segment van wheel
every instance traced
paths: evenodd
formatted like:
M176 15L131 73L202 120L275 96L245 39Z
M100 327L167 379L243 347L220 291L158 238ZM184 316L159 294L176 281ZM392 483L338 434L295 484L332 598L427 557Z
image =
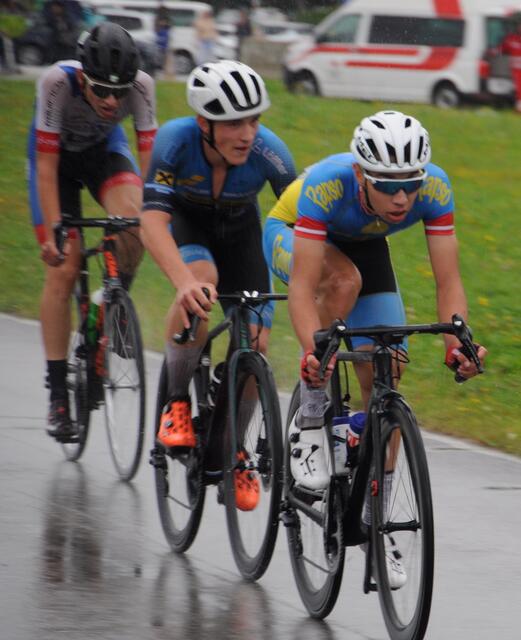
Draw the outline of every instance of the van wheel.
M185 52L176 52L174 56L175 72L178 75L186 75L190 73L194 67L195 63L191 55Z
M438 85L435 88L432 95L432 103L439 108L455 108L461 105L461 95L453 84L449 82L443 82Z
M308 72L303 72L296 76L289 82L288 87L292 93L303 95L320 95L320 93L317 82L312 73Z
M42 50L37 45L23 45L18 48L16 57L19 64L31 66L40 66L44 64L44 54Z

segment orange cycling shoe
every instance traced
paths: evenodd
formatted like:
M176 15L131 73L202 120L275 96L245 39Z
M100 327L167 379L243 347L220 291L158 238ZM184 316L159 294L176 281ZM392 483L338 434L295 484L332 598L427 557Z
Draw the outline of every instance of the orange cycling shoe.
M191 415L191 404L189 400L173 400L164 407L157 436L158 442L166 447L187 447L192 448L196 446L196 440Z
M255 472L246 469L242 470L237 469L234 473L235 497L236 505L239 510L246 511L254 510L258 504L260 496L260 489L259 482ZM239 460L246 460L246 455L244 451L238 454Z

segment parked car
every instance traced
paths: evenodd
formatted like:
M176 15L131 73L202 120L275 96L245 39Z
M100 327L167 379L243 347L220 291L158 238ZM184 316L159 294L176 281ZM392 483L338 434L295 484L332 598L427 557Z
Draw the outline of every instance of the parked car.
M274 42L279 42L288 44L301 41L302 37L309 36L313 34L313 25L308 23L284 21L273 21L261 21L255 23L255 28L258 34L265 39Z
M193 26L194 21L199 14L205 11L212 11L211 5L203 2L172 0L164 0L161 5L167 9L172 27L170 41L175 60L175 70L177 74L182 75L189 73L196 63L198 47L196 32ZM155 12L159 4L158 0L88 0L89 4L98 9L102 8L111 9L117 8L142 12ZM234 58L234 50L226 36L220 36L216 46L216 55L221 58Z
M27 21L27 30L13 40L14 50L16 60L19 64L36 66L52 63L59 59L71 58L75 56L77 38L84 27L84 18L82 6L75 0L64 0L60 4L66 29L62 31L58 42L56 31L52 28L53 23L52 2L45 2L41 10L30 15Z

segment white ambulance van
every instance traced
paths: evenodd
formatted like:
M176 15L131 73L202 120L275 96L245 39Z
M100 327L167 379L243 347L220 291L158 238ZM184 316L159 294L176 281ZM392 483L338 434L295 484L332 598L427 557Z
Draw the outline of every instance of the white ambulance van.
M509 96L513 90L506 61L489 55L511 27L512 16L521 10L520 0L400 0L393 2L382 0L351 0L326 17L315 29L313 36L287 48L283 65L284 80L290 90L327 96L374 100L418 102L431 102L439 106L456 106L467 98L482 98L490 94Z

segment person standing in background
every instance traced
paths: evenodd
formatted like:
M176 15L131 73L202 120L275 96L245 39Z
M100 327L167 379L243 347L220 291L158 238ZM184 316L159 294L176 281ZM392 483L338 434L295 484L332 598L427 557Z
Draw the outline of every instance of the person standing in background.
M237 28L236 32L238 40L237 53L237 59L242 61L243 53L243 43L244 39L250 37L252 34L252 28L249 16L249 12L246 8L242 8L240 12L240 16L239 20L237 24Z
M194 25L198 41L198 65L216 61L215 49L215 45L217 38L217 31L212 12L209 10L205 10L198 15L194 22Z
M500 47L501 53L510 57L510 65L512 77L515 89L515 100L516 98L515 108L518 113L521 113L521 16L517 16L515 24L514 31L507 34L501 43Z

